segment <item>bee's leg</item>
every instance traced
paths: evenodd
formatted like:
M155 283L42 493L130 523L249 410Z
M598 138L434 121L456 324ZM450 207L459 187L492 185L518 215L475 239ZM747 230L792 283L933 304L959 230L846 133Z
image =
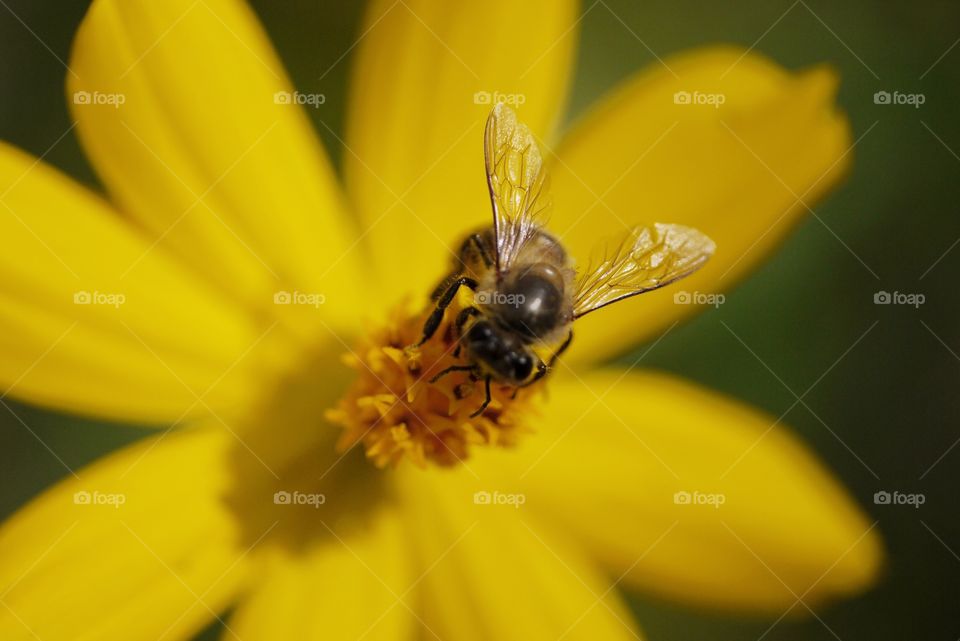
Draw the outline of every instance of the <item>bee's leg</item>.
M460 311L455 322L455 327L459 336L462 332L463 327L467 321L469 319L480 315L480 311L475 307L467 307Z
M470 277L462 276L452 281L438 298L436 307L427 320L424 325L421 340L413 346L419 347L433 336L442 321L446 308L450 305L459 290L460 286L465 285L474 290L478 287L477 281Z
M458 315L455 322L455 326L458 338L463 335L462 334L463 327L468 319L479 315L480 313L478 309L474 307L465 307ZM459 358L462 348L462 344L458 342L457 346L453 354L454 358Z
M436 302L451 285L455 281L458 279L461 273L455 271L445 276L436 286L432 291L430 296L430 300Z
M491 376L487 375L485 378L485 400L481 405L475 412L470 415L470 418L474 418L480 415L487 407L491 401Z
M484 244L482 237L480 233L475 233L468 237L467 242L473 244L477 250L486 267L489 268L493 266L493 260L489 254Z
M428 382L432 384L436 382L444 376L450 373L458 371L471 371L476 367L473 365L451 365L432 377Z
M573 330L571 329L568 335L564 341L555 353L551 357L548 363L548 367L552 368L558 359L566 350L570 345L572 341L573 337Z

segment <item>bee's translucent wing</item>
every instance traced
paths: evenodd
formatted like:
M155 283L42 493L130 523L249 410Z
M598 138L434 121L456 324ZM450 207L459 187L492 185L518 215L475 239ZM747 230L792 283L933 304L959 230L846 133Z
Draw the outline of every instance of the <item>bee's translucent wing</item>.
M657 223L651 226L639 226L629 230L616 248L608 251L598 264L591 264L588 269L578 275L574 300L574 318L578 318L590 312L625 298L665 286L692 273L701 267L715 251L715 243L708 237L695 229L678 225Z
M498 103L492 110L486 123L484 149L487 178L493 209L496 240L496 259L498 272L506 271L524 246L544 224L550 205L547 176L540 151L532 134L525 124L518 122L515 112L503 103Z

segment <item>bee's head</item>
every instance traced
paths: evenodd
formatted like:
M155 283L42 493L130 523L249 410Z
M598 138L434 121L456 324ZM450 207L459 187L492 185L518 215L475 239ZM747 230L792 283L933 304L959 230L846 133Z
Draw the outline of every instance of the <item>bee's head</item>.
M479 361L501 381L518 384L527 380L533 371L534 359L523 343L510 333L499 329L492 323L486 320L479 320L471 325L465 337L465 346L472 356Z

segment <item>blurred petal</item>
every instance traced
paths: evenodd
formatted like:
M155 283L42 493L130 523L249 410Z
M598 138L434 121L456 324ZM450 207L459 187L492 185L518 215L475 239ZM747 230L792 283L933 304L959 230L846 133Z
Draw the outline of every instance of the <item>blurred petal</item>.
M836 75L826 67L793 73L760 56L729 47L690 52L665 60L672 72L658 65L631 78L593 109L561 143L553 173L555 212L550 223L582 265L597 243L637 223L667 222L696 227L717 241L717 253L702 271L674 286L614 305L583 319L570 355L577 360L596 360L630 348L699 306L673 303L677 291L712 293L728 287L759 264L808 211L797 197L812 205L836 184L849 166L850 133L845 117L835 108ZM723 105L697 104L693 101L720 101Z
M68 97L83 145L110 192L124 210L217 287L257 308L273 308L273 293L281 289L324 294L323 319L352 315L358 254L350 248L348 226L335 176L302 110L292 97L290 82L254 14L239 0L167 0L163 2L95 1L83 22L74 45L71 64L77 75L68 77ZM122 104L96 104L111 99Z
M344 161L345 177L350 198L358 210L378 267L378 273L393 301L412 287L426 294L443 273L466 233L492 222L483 161L483 126L495 95L522 104L518 113L537 136L549 137L559 117L568 82L576 39L577 3L572 0L491 1L460 3L426 0L403 2L376 0L369 8L353 70Z
M484 504L475 493L495 490L461 467L453 471L433 469L426 471L402 468L401 494L407 519L423 571L419 584L425 636L460 641L510 639L621 640L639 638L632 625L631 616L613 586L613 580L602 575L561 530L542 526L524 505Z
M42 405L133 422L171 422L212 409L224 410L243 403L258 372L247 367L249 352L258 342L258 333L245 312L193 278L191 274L117 218L108 205L51 167L13 148L0 144L0 237L4 238L0 261L0 351L0 385L5 393Z
M188 639L229 605L246 573L246 558L238 529L222 497L230 485L231 437L222 430L195 429L144 441L105 458L49 490L13 516L0 529L0 589L5 607L0 607L0 637L6 640L57 640Z
M483 478L499 475L505 492L517 487L528 493L529 507L549 513L556 523L586 544L618 577L625 572L624 583L667 597L698 605L781 615L801 594L808 605L862 591L875 580L882 561L880 537L841 486L802 444L768 417L728 399L663 375L610 371L592 373L581 380L559 379L552 384L540 435L528 441L508 469L503 456L472 464Z
M410 551L404 545L399 519L394 513L381 510L375 515L372 523L365 523L348 533L318 532L326 541L305 554L286 557L274 563L269 575L238 608L230 621L224 639L240 638L246 641L318 641L331 639L381 641L400 641L413 638L414 615L399 600L412 581L406 561Z

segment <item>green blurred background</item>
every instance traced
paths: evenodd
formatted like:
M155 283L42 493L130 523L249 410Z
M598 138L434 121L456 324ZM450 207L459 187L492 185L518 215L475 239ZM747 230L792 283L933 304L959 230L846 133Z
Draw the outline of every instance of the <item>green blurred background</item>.
M956 494L960 431L960 317L956 279L960 271L960 219L957 202L960 191L960 45L960 4L955 2L803 1L747 2L588 0L569 117L574 117L604 91L658 56L708 43L731 42L751 46L793 69L828 60L842 72L840 102L860 139L850 180L815 210L837 236L811 217L771 261L728 295L726 304L669 333L644 359L645 364L677 372L780 416L816 381L869 329L869 333L821 379L784 419L822 457L876 519L889 550L890 566L881 584L861 598L818 609L818 619L745 620L691 611L646 600L632 601L651 640L803 639L952 640L960 638L960 519ZM70 125L63 94L64 67L72 37L88 1L2 0L0 10L0 137L35 153L90 184L97 183L72 133L57 141ZM319 121L340 132L350 57L326 72L355 41L363 3L309 0L253 1L300 90L324 92L328 101L322 110L308 110L335 157L342 149ZM67 472L63 464L14 417L3 411L0 422L0 517L8 514ZM67 466L77 467L143 433L13 405L20 416ZM924 493L927 502L920 508L874 505L873 493L881 489ZM919 109L873 104L877 90L923 93L927 100ZM877 290L924 294L922 307L874 305ZM728 325L764 362L752 355L722 323Z

